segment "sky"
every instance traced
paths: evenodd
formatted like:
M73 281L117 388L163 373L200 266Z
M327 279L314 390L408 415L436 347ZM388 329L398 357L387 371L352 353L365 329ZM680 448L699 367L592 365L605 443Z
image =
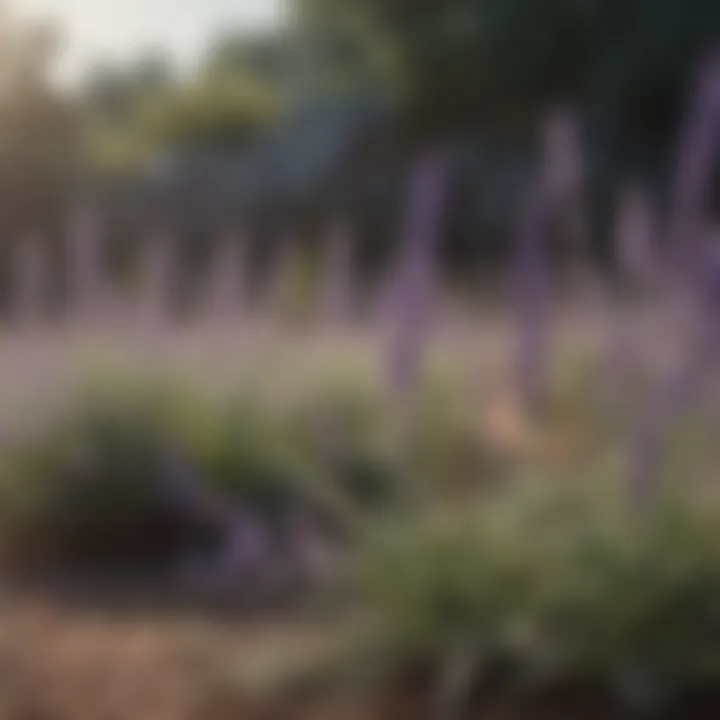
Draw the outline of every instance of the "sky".
M188 66L208 44L212 37L232 27L262 28L281 21L283 0L14 0L10 6L22 18L54 18L60 22L65 32L64 53L58 71L59 81L71 83L81 77L84 70L97 59L127 60L144 51L158 49L169 52L181 65Z

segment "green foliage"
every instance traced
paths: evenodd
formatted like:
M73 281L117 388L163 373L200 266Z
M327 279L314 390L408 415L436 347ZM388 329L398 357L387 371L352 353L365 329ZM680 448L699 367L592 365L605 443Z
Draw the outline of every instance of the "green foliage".
M361 567L366 599L379 618L389 654L403 667L434 666L439 679L453 658L463 657L471 666L465 692L499 666L511 669L516 691L538 683L592 682L614 689L628 702L661 701L664 693L717 681L720 673L720 615L716 612L720 593L720 553L717 541L717 513L685 505L664 506L645 518L632 519L608 493L563 491L509 492L464 514L434 514L375 533Z
M281 102L272 90L248 78L236 77L214 80L200 81L182 85L168 85L151 94L139 95L132 103L124 120L110 124L95 123L90 141L93 156L98 167L104 170L134 168L152 158L158 153L201 148L232 147L244 144L260 130L275 122L282 113Z
M231 82L217 83L202 83L178 88L165 96L149 100L144 107L140 107L138 121L141 131L145 130L162 148L226 145L244 141L252 134L275 119L279 110L277 102L268 90L249 81L235 79Z
M168 453L180 452L199 483L231 508L243 508L261 516L280 533L295 510L307 513L335 536L350 539L370 516L402 510L416 494L410 492L425 480L433 493L461 473L472 476L481 464L467 463L462 451L480 459L485 448L469 446L476 439L464 424L466 417L449 413L439 402L447 390L429 381L426 400L418 409L416 423L418 445L407 444L402 419L379 383L350 367L341 367L282 386L272 373L246 374L234 391L214 401L170 380L90 380L61 414L49 418L46 424L5 454L0 492L0 535L12 556L36 555L47 560L88 563L146 561L151 564L177 551L180 544L201 545L218 538L197 518L177 521L167 504L166 481ZM430 481L435 472L441 480L435 489Z
M3 538L20 563L27 554L27 563L77 563L98 569L107 563L116 563L118 572L131 563L143 565L167 561L181 542L201 542L199 527L177 525L159 492L159 480L163 471L164 453L175 429L180 427L179 397L167 391L129 384L112 390L95 385L87 387L65 417L53 418L47 426L12 450L5 459L4 476L0 491ZM185 396L182 403L186 407L191 400Z
M497 467L493 461L493 452L486 442L479 423L475 394L451 372L439 367L431 368L420 387L415 415L410 430L410 456L412 464L413 482L429 490L431 494L438 492L449 493L453 491L474 490L486 486L496 479Z

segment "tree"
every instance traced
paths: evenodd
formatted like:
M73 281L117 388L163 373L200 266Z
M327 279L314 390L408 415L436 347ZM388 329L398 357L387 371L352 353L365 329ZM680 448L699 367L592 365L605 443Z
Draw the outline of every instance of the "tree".
M5 47L5 73L0 102L0 223L5 230L48 221L57 216L79 178L80 164L80 135L77 115L71 103L57 94L49 81L49 74L61 41L59 30L52 24L36 24L30 28L12 28L13 44Z

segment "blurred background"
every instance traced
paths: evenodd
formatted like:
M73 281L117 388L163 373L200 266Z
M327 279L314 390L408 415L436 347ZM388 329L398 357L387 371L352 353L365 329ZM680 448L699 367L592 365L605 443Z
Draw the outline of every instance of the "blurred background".
M594 253L605 264L611 260L609 229L619 186L643 183L660 209L666 206L679 127L693 69L715 39L720 17L713 4L569 1L404 3L241 2L124 4L116 9L78 0L18 0L5 6L4 126L2 226L6 235L45 223L51 229L61 209L79 196L104 205L119 235L128 223L172 221L180 234L200 236L211 225L239 219L271 235L281 223L313 227L333 214L351 214L363 254L371 263L392 247L400 187L413 154L429 142L441 144L453 158L453 198L442 248L448 268L484 267L509 257L515 204L538 151L538 120L554 108L569 108L575 116L587 168L586 192Z
M720 4L715 0L75 0L0 0L0 720L124 719L545 720L720 717L720 517L718 421L720 417L720 265L716 158L720 144Z

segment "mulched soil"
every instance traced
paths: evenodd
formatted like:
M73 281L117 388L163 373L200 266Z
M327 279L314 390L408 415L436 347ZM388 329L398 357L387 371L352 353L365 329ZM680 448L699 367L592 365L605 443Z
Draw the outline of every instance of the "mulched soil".
M274 656L308 651L323 632L322 621L279 614L234 617L198 607L114 603L76 603L70 596L45 598L4 592L0 616L0 720L648 720L720 720L720 689L697 693L663 714L633 714L624 711L601 692L565 688L510 702L483 691L463 714L445 718L433 710L428 683L419 678L399 683L375 697L343 699L325 693L281 699L265 693L252 696L235 681L234 669L258 667Z

